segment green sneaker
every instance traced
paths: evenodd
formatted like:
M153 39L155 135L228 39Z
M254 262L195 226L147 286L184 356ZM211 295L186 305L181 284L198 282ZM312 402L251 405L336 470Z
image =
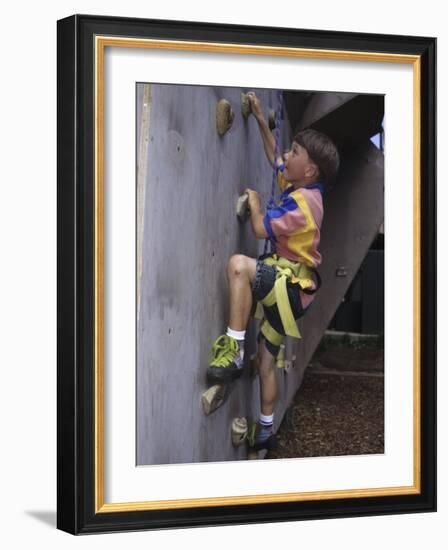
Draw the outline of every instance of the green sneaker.
M226 335L222 335L217 338L212 347L212 359L207 371L207 376L210 383L217 384L225 384L240 377L243 371L243 362L240 357L238 344L237 340Z

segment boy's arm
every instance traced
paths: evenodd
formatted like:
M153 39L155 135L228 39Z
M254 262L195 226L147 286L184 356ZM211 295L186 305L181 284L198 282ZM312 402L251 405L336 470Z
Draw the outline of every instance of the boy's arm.
M254 234L257 239L264 239L268 238L268 234L265 228L264 223L264 215L261 210L261 206L260 195L256 191L249 189L244 190L248 195L248 202L250 213L250 218L252 227Z
M271 165L274 166L275 139L269 128L262 111L261 102L254 92L248 92L247 96L248 96L250 102L251 110L258 124L264 147L267 158ZM283 161L281 155L278 155L277 160L277 166L281 165Z

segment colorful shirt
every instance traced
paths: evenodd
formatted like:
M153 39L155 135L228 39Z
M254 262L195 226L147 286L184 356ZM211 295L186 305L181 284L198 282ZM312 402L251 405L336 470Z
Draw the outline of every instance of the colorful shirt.
M295 190L292 184L284 179L283 174L278 172L278 184L282 192L279 203L274 208L268 208L264 217L264 226L271 240L275 246L276 254L295 262L300 262L316 269L321 264L322 258L318 250L320 239L320 229L323 217L323 204L322 200L323 186L319 181ZM305 308L312 300L314 295L307 295L301 292L302 304Z

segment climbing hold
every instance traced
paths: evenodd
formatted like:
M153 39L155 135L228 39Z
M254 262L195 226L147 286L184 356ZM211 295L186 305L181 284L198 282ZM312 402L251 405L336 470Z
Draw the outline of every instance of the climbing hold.
M223 135L229 130L232 125L235 116L230 104L227 100L222 99L217 103L216 116L217 130L219 135Z
M251 112L251 107L248 95L247 94L242 92L241 95L241 111L244 118L247 119L249 116Z
M227 398L230 391L230 385L213 385L205 391L202 395L202 404L204 413L208 415L213 412L223 404Z
M249 211L248 202L249 194L245 193L238 198L236 208L236 213L238 217L241 221L246 221L249 215Z
M336 270L336 276L339 277L346 277L348 273L348 267L346 266L338 266Z
M240 446L246 439L248 431L248 426L246 417L240 417L238 418L234 418L231 426L232 442L234 446Z
M269 113L268 124L271 131L275 129L276 127L275 117L275 113L274 109L269 109Z
M296 359L296 355L292 355L291 359L289 360L285 360L285 372L288 373L294 368L294 363Z

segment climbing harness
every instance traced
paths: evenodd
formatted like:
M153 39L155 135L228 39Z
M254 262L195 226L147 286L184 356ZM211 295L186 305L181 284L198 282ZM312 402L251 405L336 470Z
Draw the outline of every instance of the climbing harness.
M288 281L294 284L298 284L303 292L307 294L313 294L319 289L321 282L320 276L315 269L298 262L293 262L276 254L271 254L261 260L265 264L269 266L274 266L276 270L276 278L274 286L271 290L262 300L258 301L254 317L261 320L263 316L263 310L262 306L270 307L276 304L278 308L285 334L297 338L301 338L301 336L292 312L292 308L288 297L287 286ZM261 326L261 332L269 342L278 347L283 341L284 336L274 329L268 321L264 319ZM314 274L316 282L312 279Z

